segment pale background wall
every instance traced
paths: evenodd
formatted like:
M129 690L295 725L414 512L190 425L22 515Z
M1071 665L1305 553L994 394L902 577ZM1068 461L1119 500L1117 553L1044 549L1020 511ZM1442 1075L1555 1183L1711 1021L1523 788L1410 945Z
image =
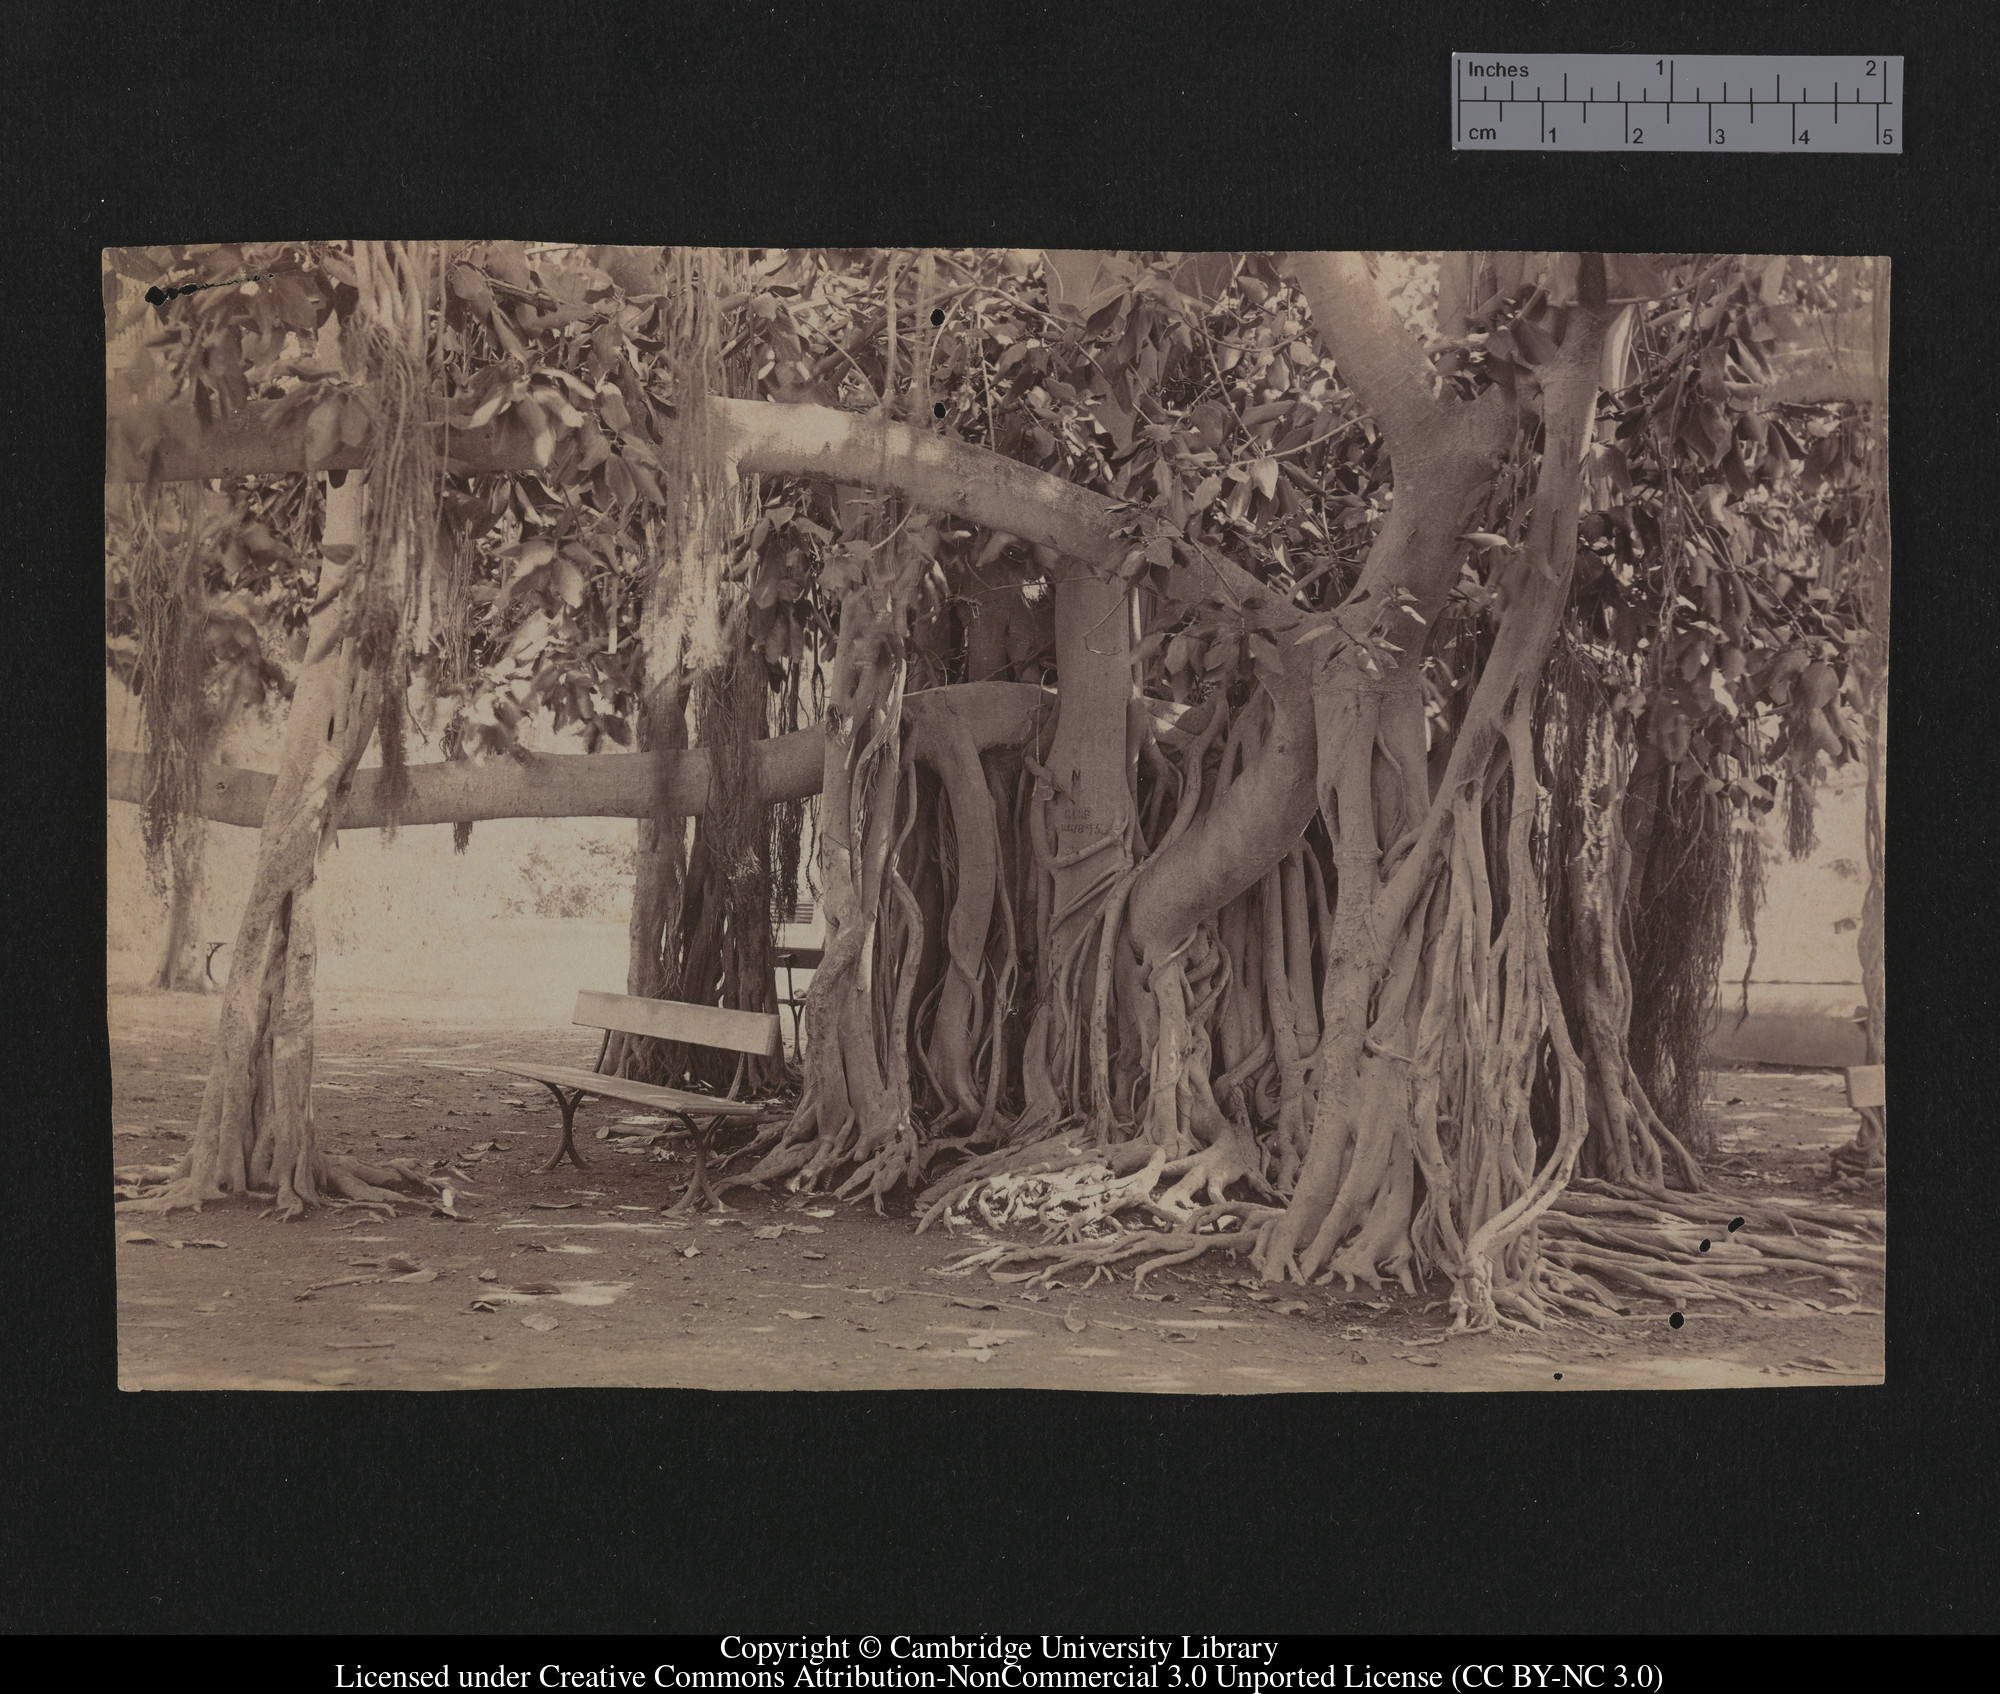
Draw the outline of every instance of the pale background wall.
M1864 1001L1858 953L1858 927L1866 889L1864 771L1859 761L1850 761L1820 794L1817 816L1818 848L1796 864L1784 854L1780 829L1767 825L1765 832L1767 888L1749 997L1750 1017L1740 1022L1740 984L1750 954L1746 936L1733 929L1722 966L1722 990L1709 1052L1713 1060L1827 1066L1859 1065L1865 1061L1865 1046L1854 1016Z

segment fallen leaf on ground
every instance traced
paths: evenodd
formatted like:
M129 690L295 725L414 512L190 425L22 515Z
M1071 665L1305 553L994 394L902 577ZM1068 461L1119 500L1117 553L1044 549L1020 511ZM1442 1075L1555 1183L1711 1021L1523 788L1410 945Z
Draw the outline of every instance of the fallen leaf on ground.
M976 1310L998 1311L1004 1309L996 1302L966 1297L953 1297L949 1303L955 1306Z
M859 1332L866 1333L873 1333L877 1327L871 1324L861 1323L857 1321L854 1326Z
M1087 1327L1087 1321L1080 1317L1072 1309L1064 1313L1063 1320L1065 1328L1072 1333L1082 1333Z
M373 1283L378 1279L368 1276L352 1276L309 1286L294 1297L295 1302L309 1299L314 1293L327 1289Z
M1292 1315L1306 1312L1310 1309L1307 1303L1299 1300L1290 1300L1277 1303L1272 1309L1282 1315Z
M424 1269L390 1278L395 1283L428 1283L437 1280L440 1273L434 1269Z
M1234 1309L1226 1305L1199 1305L1190 1308L1198 1313L1211 1314L1227 1314Z
M523 1326L538 1332L548 1332L558 1327L559 1320L550 1314L539 1312L523 1316L520 1321Z
M878 1288L870 1291L873 1299L876 1303L888 1303L893 1300L894 1296L891 1292Z
M1245 1297L1253 1302L1266 1303L1274 1300L1278 1297L1272 1292L1267 1290L1252 1290L1246 1292Z
M1169 1329L1162 1332L1163 1338L1169 1341L1178 1342L1192 1342L1198 1339L1195 1335L1184 1331Z
M177 1248L182 1247L212 1249L224 1249L227 1244L223 1241L211 1239L191 1239L184 1241L176 1241L172 1244Z
M383 1261L384 1268L396 1273L405 1273L415 1271L422 1268L419 1262L405 1257L392 1256Z
M1369 1363L1368 1357L1357 1349L1351 1351L1350 1358L1355 1364L1365 1365Z
M478 1279L483 1282L494 1282L498 1280L497 1272L490 1269L485 1269L477 1273Z
M820 1218L827 1218L835 1215L835 1210L831 1208L806 1208L805 1215Z
M691 1258L700 1255L701 1250L697 1247L690 1245L682 1250L681 1256L685 1258Z
M573 1209L581 1206L579 1201L572 1200L563 1202L537 1201L532 1203L533 1209Z
M778 1314L794 1321L806 1321L820 1318L822 1314L800 1310L781 1309Z
M805 1259L812 1260L823 1260L827 1257L826 1253L808 1250L802 1255Z
M476 1300L470 1304L473 1311L488 1313L493 1313L498 1309L492 1302L481 1300Z
M816 1225L787 1224L778 1227L782 1230L788 1230L795 1233L816 1234L824 1233L823 1227Z
M753 1238L760 1240L773 1240L780 1239L784 1232L782 1226L776 1225L757 1227L753 1232Z
M512 1286L510 1291L521 1295L553 1295L559 1292L557 1285L550 1283L525 1283Z
M157 1238L142 1232L132 1232L121 1237L121 1242L125 1244L158 1244Z
M1439 1365L1436 1359L1406 1352L1397 1354L1397 1358L1422 1366L1435 1368Z

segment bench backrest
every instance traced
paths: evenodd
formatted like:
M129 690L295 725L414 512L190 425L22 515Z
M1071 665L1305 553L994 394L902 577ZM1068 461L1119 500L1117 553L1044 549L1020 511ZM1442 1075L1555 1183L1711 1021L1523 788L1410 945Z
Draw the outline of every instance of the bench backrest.
M772 1015L593 991L583 991L578 994L573 1024L744 1052L758 1056L777 1056L781 1050L778 1018Z

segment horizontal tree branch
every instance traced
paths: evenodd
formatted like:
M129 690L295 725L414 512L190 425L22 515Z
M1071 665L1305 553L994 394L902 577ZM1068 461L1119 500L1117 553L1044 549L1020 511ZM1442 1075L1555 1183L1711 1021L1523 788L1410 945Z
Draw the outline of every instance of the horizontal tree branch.
M712 399L708 403L721 457L743 474L808 475L843 483L896 489L922 509L959 517L1052 550L1063 560L1103 569L1116 564L1131 544L1116 533L1137 515L1134 507L971 443L864 414L815 405ZM107 481L208 480L233 476L299 474L307 469L304 410L273 420L279 402L259 402L204 427L186 405L144 405L118 411L106 423ZM487 428L452 433L440 443L458 467L471 474L535 470L527 445ZM1218 579L1241 600L1283 603L1250 574L1218 554L1198 577L1189 572L1188 597L1210 593ZM321 469L359 469L366 461L367 445L338 447Z
M643 817L655 815L664 798L669 815L698 816L706 812L711 768L707 751L697 748L636 754L558 755L539 754L407 766L408 791L397 822L405 827L534 817ZM1020 744L1032 732L1037 715L1053 710L1054 695L1034 683L982 682L914 693L904 703L913 718L944 711L965 724L979 747ZM752 745L760 797L766 806L819 793L824 765L824 727L818 726ZM199 780L199 815L211 822L260 828L275 779L268 772L206 763ZM341 829L381 828L388 823L379 767L357 771L338 820ZM139 753L117 750L108 752L108 799L139 804L146 793L147 760ZM1165 702L1148 702L1159 718L1170 721L1180 710Z

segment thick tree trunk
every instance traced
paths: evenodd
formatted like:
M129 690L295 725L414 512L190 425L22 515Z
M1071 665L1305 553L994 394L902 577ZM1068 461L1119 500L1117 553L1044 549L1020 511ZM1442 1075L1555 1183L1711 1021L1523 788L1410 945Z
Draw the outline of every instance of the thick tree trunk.
M654 810L638 819L632 907L628 922L628 995L669 1000L679 996L678 939L681 925L687 830L686 814L674 808L673 766L659 757L652 761L656 781ZM683 753L686 749L685 688L678 645L664 629L659 602L669 591L662 571L651 584L641 618L643 685L638 727L640 748L647 754ZM665 1043L646 1037L612 1034L601 1067L609 1073L659 1083L676 1067Z
M170 849L169 915L160 966L154 976L154 986L158 989L203 991L207 984L203 963L197 956L199 939L196 930L197 909L202 879L202 856L207 834L201 821L189 819Z
M1544 455L1529 535L1502 588L1506 612L1434 800L1416 784L1417 759L1398 683L1371 679L1356 646L1333 655L1318 685L1321 809L1334 843L1338 887L1322 1006L1321 1085L1309 1151L1289 1208L1268 1226L1256 1260L1263 1275L1309 1277L1328 1265L1348 1278L1411 1277L1411 1162L1423 1170L1434 1251L1452 1273L1462 1322L1494 1322L1494 1257L1566 1183L1585 1129L1580 1073L1547 965L1545 917L1528 847L1537 802L1531 730L1533 698L1568 597L1578 518L1581 456L1590 438L1604 318L1577 307L1555 364L1543 370ZM1487 882L1480 816L1493 759L1504 749L1512 796L1505 852L1507 909L1496 950L1489 952L1494 894ZM1535 1173L1526 1099L1545 1031L1561 1061L1563 1131L1557 1155ZM1454 557L1442 534L1422 542L1432 511L1412 521L1403 587L1421 603L1430 603ZM1436 1132L1441 1088L1457 1118L1457 1169L1449 1166ZM1403 412L1410 389L1393 370L1379 412ZM1377 788L1376 758L1388 757L1401 780ZM1396 511L1408 497L1400 450ZM1421 410L1401 427L1426 429ZM1360 1236L1335 1258L1356 1225Z
M358 625L369 561L323 566L319 601L309 626L306 658L298 675L279 769L274 780L253 881L236 937L230 980L224 995L217 1053L191 1146L173 1180L160 1192L126 1202L129 1207L159 1211L248 1191L270 1194L280 1215L288 1217L335 1195L378 1204L402 1198L379 1186L413 1174L328 1159L317 1146L311 1101L313 985L317 956L312 900L318 854L333 832L346 784L374 729L380 700L379 673L363 659ZM361 547L361 478L353 476L329 495L323 549L331 559Z
M1040 1036L1030 1035L1029 1062L1040 1070L1033 1087L1047 1086L1102 1137L1111 1134L1113 1109L1100 1029L1100 979L1105 993L1134 860L1135 801L1128 757L1128 708L1135 692L1130 663L1130 597L1122 581L1081 575L1059 582L1055 590L1058 714L1046 766L1036 769L1029 829L1039 857L1053 833L1053 850L1041 870L1048 917L1034 1017Z

